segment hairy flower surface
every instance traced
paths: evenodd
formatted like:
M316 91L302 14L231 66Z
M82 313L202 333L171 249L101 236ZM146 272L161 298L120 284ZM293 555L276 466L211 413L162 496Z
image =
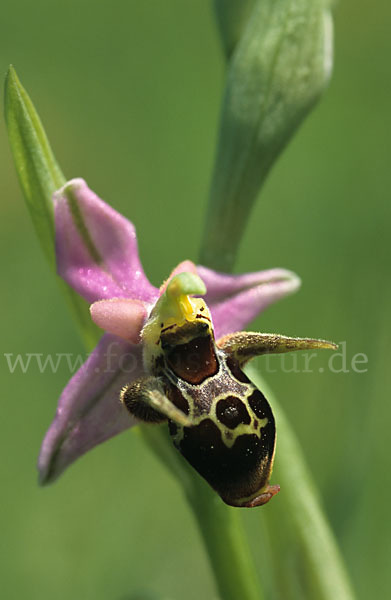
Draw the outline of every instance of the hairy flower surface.
M59 275L91 304L91 315L94 321L106 331L97 346L84 364L68 383L60 397L55 417L43 441L38 464L41 484L52 481L70 464L89 449L137 423L120 402L120 391L124 386L146 374L142 358L141 331L153 308L174 275L184 272L197 274L206 286L205 300L211 313L216 338L242 329L270 304L298 289L301 280L293 273L283 269L274 269L239 275L231 275L219 273L186 260L178 265L159 290L148 281L139 259L136 234L133 224L96 196L82 179L73 179L54 194L57 268Z

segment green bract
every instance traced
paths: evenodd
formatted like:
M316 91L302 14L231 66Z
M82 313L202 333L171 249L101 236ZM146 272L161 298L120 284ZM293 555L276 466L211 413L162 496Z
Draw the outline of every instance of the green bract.
M10 144L23 193L28 206L37 235L46 256L53 265L55 261L54 252L54 233L52 195L56 190L64 185L66 180L59 167L54 156L39 117L28 95L19 80L13 67L9 67L5 82L5 114Z
M40 119L29 96L18 78L14 68L10 65L5 82L5 116L10 144L17 172L21 186L39 241L52 269L55 270L54 230L53 205L52 198L54 192L67 182L54 156ZM91 321L86 303L68 285L59 282L78 324L84 341L89 348L93 347L98 338L97 329Z
M271 167L295 130L323 92L330 76L332 60L332 27L330 13L325 7L323 0L257 0L252 10L229 62L221 117L219 141L210 195L208 217L206 221L201 261L221 270L229 270L232 266L236 252L255 198ZM232 27L222 28L226 48L229 53L233 38ZM219 2L219 20L224 23L222 5L229 14L230 3ZM227 35L231 41L227 43Z

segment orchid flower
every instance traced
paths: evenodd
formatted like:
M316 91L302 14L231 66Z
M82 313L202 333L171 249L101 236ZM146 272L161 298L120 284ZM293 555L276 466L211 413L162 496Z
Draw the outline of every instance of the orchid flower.
M201 283L185 293L205 296L218 345L230 359L241 353L241 364L257 353L247 345L255 343L268 352L287 351L307 347L335 347L330 343L275 335L238 332L271 303L298 289L300 282L296 275L281 268L235 276L219 273L185 260L176 267L166 282L158 290L148 282L140 263L134 226L102 201L78 178L67 183L55 159L34 106L11 66L6 81L6 117L10 140L21 185L42 247L53 267L52 193L60 188L54 195L57 271L70 287L66 287L83 333L88 342L94 337L85 318L85 304L80 295L91 304L92 320L106 331L96 348L63 391L54 420L43 442L39 460L40 481L44 483L52 481L70 464L89 449L137 423L124 398L149 371L145 362L145 331L159 307L183 276L197 278ZM286 3L255 3L253 13L229 69L220 141L200 262L221 270L231 270L251 205L272 163L325 84L324 72L329 64L330 28L324 29L324 4L307 1L293 6L296 18L288 33L286 27ZM335 542L320 508L295 437L277 402L273 399L281 434L279 477L284 487L289 516L303 550L303 559L317 597L334 598L337 589L339 597L349 600L353 597ZM253 600L263 596L238 514L215 500L200 478L187 477L186 469L177 471L201 530L222 597L231 600L239 597ZM152 449L165 460L172 451L162 428L144 427L143 432ZM238 40L231 39L237 28L227 30L230 53ZM263 389L264 383L254 370L248 374ZM216 3L220 15L229 8L227 3Z
M172 272L167 282L157 289L148 281L140 262L134 225L95 195L82 179L73 179L54 194L57 268L59 274L67 283L90 303L92 319L106 331L97 346L87 360L68 383L60 397L55 417L43 441L38 463L41 484L52 481L80 456L98 444L137 424L138 420L130 415L119 400L121 388L145 374L140 333L152 309L172 278L184 271L199 275L206 287L205 301L211 313L216 339L242 329L270 304L298 289L301 280L293 273L284 269L274 269L239 275L222 274L202 266L196 266L188 260L181 262Z

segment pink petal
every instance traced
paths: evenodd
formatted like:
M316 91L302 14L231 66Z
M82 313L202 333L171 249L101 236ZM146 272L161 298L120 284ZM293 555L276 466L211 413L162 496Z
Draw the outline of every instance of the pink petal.
M92 319L96 324L107 332L115 335L135 344L139 343L141 330L148 315L148 309L146 304L141 301L124 298L114 298L107 300L101 300L96 302L91 305L90 310Z
M284 269L274 269L240 275L229 275L216 272L199 265L197 269L207 288L205 299L211 311L213 320L216 339L228 333L242 330L261 312L271 304L287 295L294 293L299 288L301 283L299 277L292 272Z
M61 395L55 417L44 439L39 457L38 466L41 484L55 480L74 460L95 446L137 423L119 401L120 389L130 381L143 375L141 345L133 345L107 333L84 364L71 379Z
M96 196L82 179L73 179L54 194L57 268L60 276L89 302L116 297L128 297L154 303L159 292L149 282L144 273L139 259L136 234L133 224Z

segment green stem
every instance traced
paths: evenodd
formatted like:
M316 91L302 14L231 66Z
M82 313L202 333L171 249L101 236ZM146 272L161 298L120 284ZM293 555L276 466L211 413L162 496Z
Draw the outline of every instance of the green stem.
M224 504L214 491L209 488L198 476L193 481L193 486L188 495L188 499L195 516L206 547L221 596L225 600L249 599L260 600L264 597L260 586L260 582L256 572L249 546L244 531L240 513L240 509L229 507Z
M198 524L210 561L220 596L224 600L262 600L264 596L260 588L259 580L252 562L252 556L244 533L241 519L240 510L225 505L219 497L189 465L174 448L168 436L166 427L153 426L140 426L140 432L154 453L169 469L174 476L180 481Z

